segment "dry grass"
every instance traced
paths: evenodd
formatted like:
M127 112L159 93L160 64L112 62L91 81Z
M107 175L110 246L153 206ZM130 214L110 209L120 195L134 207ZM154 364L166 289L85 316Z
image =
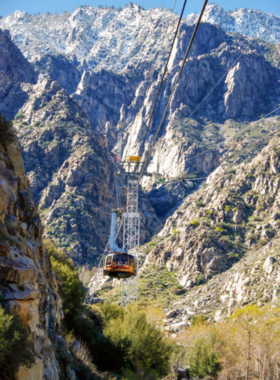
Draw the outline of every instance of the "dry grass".
M72 346L72 350L74 354L85 366L90 367L92 364L92 357L89 349L85 343L79 340L74 340Z

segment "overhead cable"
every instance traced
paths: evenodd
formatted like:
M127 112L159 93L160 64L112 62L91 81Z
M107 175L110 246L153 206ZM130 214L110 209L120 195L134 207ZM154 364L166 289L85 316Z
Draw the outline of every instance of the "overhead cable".
M149 159L151 154L152 149L155 143L162 126L165 119L166 114L170 105L172 99L177 88L178 83L190 51L199 26L206 6L209 0L205 0L198 19L194 30L190 41L181 67L177 76L177 78L168 102L165 108L164 113L161 120L152 143L148 151L147 156L142 166L138 180L139 183L144 173Z
M172 43L169 53L168 58L166 62L164 70L157 93L155 101L152 110L147 126L144 137L140 146L139 153L138 155L141 156L143 152L146 139L151 126L153 117L158 99L161 91L164 79L165 78L168 66L172 52L179 30L181 22L184 12L187 1L188 0L184 0L184 2L179 19L177 25L175 34Z

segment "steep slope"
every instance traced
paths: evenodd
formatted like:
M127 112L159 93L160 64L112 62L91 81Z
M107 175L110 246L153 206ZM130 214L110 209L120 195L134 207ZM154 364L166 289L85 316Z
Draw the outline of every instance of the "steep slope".
M0 112L10 118L14 117L17 112L27 98L27 95L23 87L23 83L35 83L36 77L34 70L30 63L24 59L22 54L11 41L10 35L7 29L4 33L0 28Z
M278 302L280 287L279 276L280 264L279 257L280 253L279 196L280 153L279 148L279 118L270 119L274 132L270 132L270 143L257 154L259 148L256 143L251 143L250 150L254 158L248 157L248 162L236 163L225 162L210 175L202 187L187 198L174 214L167 221L164 228L144 250L148 251L141 273L148 273L154 265L159 268L166 267L170 271L175 273L179 282L188 292L182 300L174 304L172 309L177 309L169 323L173 324L182 323L176 327L187 325L192 314L204 313L213 318L216 311L216 319L226 315L236 307L248 303Z
M275 15L262 12L258 10L244 8L233 11L226 12L221 6L213 4L208 4L201 21L213 24L218 25L223 29L228 32L238 33L252 37L259 38L272 43L278 43L280 36L280 18ZM195 13L187 16L187 23L195 23L198 17ZM275 12L277 12L277 8L275 4Z
M263 45L251 40L241 37L232 37L231 41L225 41L225 34L222 30L207 24L200 27L192 53L192 57L187 61L173 99L167 111L166 119L153 150L148 168L153 177L145 180L142 184L149 192L153 186L158 187L158 177L167 182L183 174L188 176L195 175L199 178L209 174L217 165L221 157L226 153L228 136L224 133L231 118L239 124L241 128L251 121L258 119L261 114L266 114L276 107L279 91L279 72L272 63L265 59ZM140 83L136 92L136 98L121 118L120 123L126 127L127 137L125 143L124 156L130 152L137 153L141 144L155 99L157 90L160 80L160 76L151 85L148 80L144 80ZM173 81L177 74L190 37L191 27L182 26L173 56L171 66L156 108L151 130L147 138L143 154L144 158L155 134L173 86ZM162 196L154 189L150 196L151 202L158 202L164 207L166 190ZM181 201L175 198L171 203L172 208Z
M23 146L23 155L32 190L38 203L43 220L46 226L47 235L56 239L63 246L71 250L74 260L81 263L92 260L96 254L96 249L102 249L106 239L106 229L109 225L109 213L112 206L114 193L108 189L113 189L112 171L103 138L96 135L91 131L90 125L82 112L75 102L73 102L65 90L60 87L56 82L46 79L30 89L28 100L21 110L22 115L17 121L17 130ZM103 209L98 208L103 203Z
M61 321L63 317L62 304L58 291L58 285L51 268L50 259L46 254L42 241L43 229L35 203L28 184L21 155L21 151L17 140L5 147L0 145L0 281L0 293L1 305L5 307L12 312L20 315L25 326L27 327L34 345L35 363L33 367L29 369L21 368L17 376L22 380L34 378L39 379L45 378L51 380L60 379L61 370L56 356L55 347L60 340L61 349L64 343L61 337Z

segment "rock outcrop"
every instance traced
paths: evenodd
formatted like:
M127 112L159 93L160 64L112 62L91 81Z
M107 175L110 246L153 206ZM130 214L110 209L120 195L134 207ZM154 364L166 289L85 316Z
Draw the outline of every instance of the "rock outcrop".
M45 379L52 380L59 380L61 372L55 349L57 342L61 341L61 322L63 317L62 302L58 292L58 284L51 267L50 258L46 255L42 240L43 229L35 202L29 187L21 154L21 149L16 139L14 142L4 147L0 145L0 292L1 304L7 308L11 313L18 314L27 328L34 345L35 363L31 369L21 368L16 378L22 380L34 379L39 380Z
M197 314L204 314L217 320L229 315L235 308L252 302L261 305L267 302L278 304L280 288L279 277L280 253L279 249L280 233L279 223L280 213L279 186L280 161L279 137L277 129L268 145L249 162L236 165L225 162L210 175L202 187L187 198L174 214L168 219L163 229L157 236L146 258L142 272L151 265L162 266L175 273L180 284L187 289L187 295L171 307L177 310L176 315L167 318L168 324L177 328L187 326L192 315ZM279 126L279 119L273 118L274 127ZM251 149L255 149L256 144L252 144Z

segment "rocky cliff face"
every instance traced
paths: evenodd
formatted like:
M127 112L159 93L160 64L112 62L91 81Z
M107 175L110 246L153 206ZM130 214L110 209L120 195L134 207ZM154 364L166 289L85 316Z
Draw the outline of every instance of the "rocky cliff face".
M175 273L180 284L188 290L186 297L174 304L167 323L175 330L188 324L192 314L202 313L216 319L226 316L236 308L249 303L257 303L261 305L266 302L279 303L280 281L279 277L280 263L279 238L279 174L280 170L279 157L279 118L273 118L272 122L275 132L270 133L269 144L257 154L253 151L254 158L237 165L226 161L210 175L202 187L187 198L174 214L167 221L164 228L157 236L145 260L143 271L151 265L164 266ZM252 143L251 150L257 150L257 144Z
M24 59L22 54L11 41L9 31L7 30L3 32L0 28L0 103L0 112L11 118L15 115L26 99L27 95L24 89L24 83L35 83L36 76L30 63Z
M19 314L22 319L23 324L27 327L34 345L35 359L35 365L30 369L21 368L16 378L21 380L38 379L47 379L51 380L60 379L60 368L56 356L55 348L59 343L63 345L60 335L61 321L63 317L62 304L58 291L57 281L51 269L50 258L46 255L42 241L43 229L35 202L30 190L18 142L14 142L5 147L0 145L0 293L1 303L13 313Z
M246 123L257 118L262 114L266 114L273 108L277 101L279 73L274 64L266 59L264 55L264 46L254 41L254 48L249 40L234 36L230 41L226 41L226 35L222 30L208 24L204 24L200 27L197 39L192 51L192 57L187 61L173 99L168 109L166 119L152 153L148 169L154 176L151 180L146 180L141 184L149 191L159 175L166 180L185 174L190 175L195 174L199 177L203 177L211 172L225 152L224 148L227 138L223 132L229 119ZM141 81L136 92L135 100L122 115L120 123L126 126L127 138L125 142L124 155L132 151L137 154L142 141L155 99L160 79L160 75L151 84L149 79ZM173 82L179 70L191 33L191 28L184 25L181 29L168 74L156 108L151 130L148 136L143 154L144 157L154 137L169 96L173 88Z
M113 185L112 170L110 166L110 159L107 155L104 138L99 137L92 132L90 125L80 108L56 82L46 79L34 86L29 93L29 98L22 109L23 115L17 123L17 130L24 147L23 155L32 190L39 205L42 217L46 226L46 234L60 242L63 247L71 249L75 261L90 261L96 254L96 249L101 249L100 245L106 240L105 234L100 227L99 223L106 228L109 224L109 214L113 201ZM100 204L104 205L103 209L99 209Z

